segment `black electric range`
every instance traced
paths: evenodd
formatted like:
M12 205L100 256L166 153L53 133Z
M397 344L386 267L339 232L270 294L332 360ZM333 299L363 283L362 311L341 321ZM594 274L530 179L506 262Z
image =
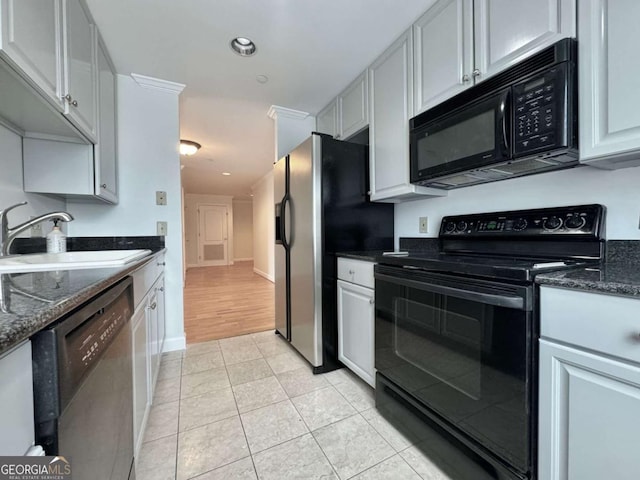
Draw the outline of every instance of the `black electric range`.
M375 269L375 331L376 407L390 422L411 435L429 439L421 445L447 476L459 480L532 480L536 478L538 345L539 331L535 277L536 273L596 264L604 257L604 207L600 205L575 206L443 217L439 235L439 250L435 252L410 252L404 256L380 256Z

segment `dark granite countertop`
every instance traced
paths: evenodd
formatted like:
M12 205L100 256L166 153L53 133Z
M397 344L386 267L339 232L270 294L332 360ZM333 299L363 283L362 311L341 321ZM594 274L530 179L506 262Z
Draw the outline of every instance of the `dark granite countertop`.
M356 260L375 262L377 261L377 257L381 256L383 252L381 249L377 251L361 251L343 252L339 252L335 255L338 257L348 258Z
M162 249L147 257L123 266L108 268L64 270L5 274L0 275L0 355L76 308L143 265L166 250Z
M540 274L535 277L538 284L605 294L629 296L640 298L640 263L607 262L595 267L590 267L567 271L562 271Z

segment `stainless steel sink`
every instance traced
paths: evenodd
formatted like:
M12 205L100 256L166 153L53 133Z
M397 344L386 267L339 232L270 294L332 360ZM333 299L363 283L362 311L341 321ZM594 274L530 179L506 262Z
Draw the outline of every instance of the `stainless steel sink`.
M9 273L54 270L62 270L92 268L101 268L121 266L149 255L151 251L147 249L138 249L136 250L115 250L93 251L78 251L50 254L46 253L28 254L5 257L0 257L0 273Z

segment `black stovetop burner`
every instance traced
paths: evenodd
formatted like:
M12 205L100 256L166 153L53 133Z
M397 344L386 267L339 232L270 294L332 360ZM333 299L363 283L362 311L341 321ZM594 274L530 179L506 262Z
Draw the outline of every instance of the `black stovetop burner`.
M433 271L529 282L539 273L596 264L604 257L604 207L600 205L573 206L443 217L439 234L440 252L410 251L408 256L381 256L377 263Z

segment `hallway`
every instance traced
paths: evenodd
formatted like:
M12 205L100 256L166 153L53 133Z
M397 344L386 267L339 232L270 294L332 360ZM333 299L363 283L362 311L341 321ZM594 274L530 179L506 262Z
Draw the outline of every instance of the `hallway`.
M274 284L266 279L254 273L252 261L241 261L229 266L191 268L187 271L184 294L185 331L188 344L201 342L273 329L275 325L274 306Z

